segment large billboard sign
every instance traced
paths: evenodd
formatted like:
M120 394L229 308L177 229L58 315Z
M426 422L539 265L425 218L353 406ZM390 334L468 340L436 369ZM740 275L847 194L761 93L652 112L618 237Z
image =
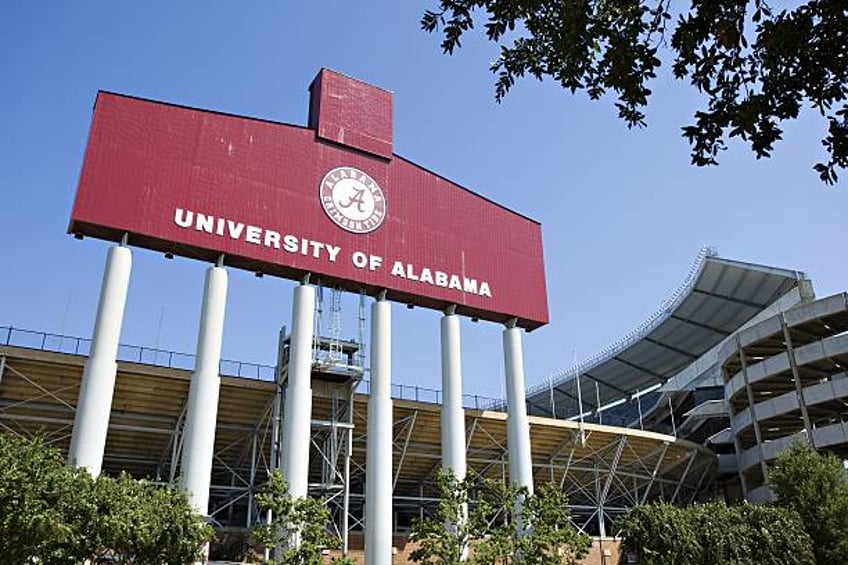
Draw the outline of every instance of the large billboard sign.
M226 265L295 280L311 273L313 282L371 293L385 290L390 300L439 309L454 305L458 314L501 322L517 317L518 325L531 330L548 322L548 314L540 225L392 153L392 93L327 70L322 70L312 85L308 127L207 111L104 92L98 96L68 233L117 241L127 233L129 244L173 254L211 261L224 254Z

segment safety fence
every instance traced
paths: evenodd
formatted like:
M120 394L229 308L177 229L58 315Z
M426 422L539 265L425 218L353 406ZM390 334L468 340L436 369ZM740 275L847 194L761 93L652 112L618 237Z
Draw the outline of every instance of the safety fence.
M85 356L90 355L91 339L5 326L0 326L0 345L12 346L45 351ZM189 371L193 370L195 365L195 355L186 353L133 345L120 344L117 357L119 361L136 363ZM275 366L239 361L221 359L219 373L223 376L240 377L273 382L277 371ZM441 390L415 385L393 383L391 391L392 399L440 404L442 399ZM491 409L502 410L503 400L477 395L463 394L463 403L465 408L474 409ZM368 394L370 390L370 382L364 378L357 387L357 392Z

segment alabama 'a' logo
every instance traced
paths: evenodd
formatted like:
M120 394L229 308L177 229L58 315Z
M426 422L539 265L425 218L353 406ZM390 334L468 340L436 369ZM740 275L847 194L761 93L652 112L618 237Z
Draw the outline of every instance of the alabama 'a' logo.
M363 234L376 230L382 223L386 215L386 199L378 183L367 174L353 167L338 167L329 171L322 179L319 190L320 200L324 210L330 219L341 228L352 233Z

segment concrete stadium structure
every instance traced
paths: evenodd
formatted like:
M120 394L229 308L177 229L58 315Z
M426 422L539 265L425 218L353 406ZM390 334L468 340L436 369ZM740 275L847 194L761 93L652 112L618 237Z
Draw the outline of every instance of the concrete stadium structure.
M684 284L647 323L585 364L530 391L527 398L532 456L532 482L558 482L569 497L576 526L600 536L615 534L614 518L637 503L661 499L685 505L723 489L727 494L761 501L769 496L763 480L775 455L797 437L805 437L817 447L844 455L848 449L848 433L842 419L848 396L844 365L848 357L848 298L843 294L815 301L810 281L800 272L728 260L703 249ZM253 497L272 470L285 467L285 417L291 337L283 330L277 366L222 361L217 372L222 375L209 495L209 515L218 527L244 529L264 519ZM325 499L333 515L333 526L348 550L361 547L366 517L367 435L369 385L361 341L345 341L331 335L311 343L311 400L308 493ZM124 471L168 484L179 480L185 463L186 421L194 356L139 347L119 346L117 377L102 468L109 473ZM6 327L0 329L0 428L26 437L40 432L50 443L68 451L82 376L91 341ZM443 396L439 390L393 385L392 440L392 529L397 535L408 531L412 518L430 512L438 500L434 478L443 461ZM463 394L467 471L474 476L511 480L504 401ZM315 315L321 329L323 293L319 291ZM360 313L360 328L364 327L364 304Z
M578 366L553 376L528 393L528 413L585 422L596 422L666 433L710 448L719 458L718 480L728 498L759 502L771 498L766 482L769 464L794 441L805 440L816 448L848 457L848 430L843 422L848 408L848 382L844 368L848 358L848 316L845 293L816 300L811 281L802 272L728 260L704 248L681 286L650 319L623 339Z
M557 481L569 495L576 525L592 534L612 534L608 521L633 504L653 499L689 503L715 479L716 456L706 448L667 434L532 416L530 422L534 482ZM274 367L223 361L210 493L210 518L220 527L243 529L263 519L253 498L271 470L281 467L282 429L280 407L284 406L286 354L283 350L281 371ZM121 345L116 382L102 471L113 474L123 471L167 484L180 479L187 405L193 356ZM343 362L332 364L317 356L313 366L309 494L324 497L334 516L334 528L350 549L361 548L364 516L369 382L361 380L356 343L342 342ZM0 429L25 436L42 434L47 442L67 451L89 340L0 327ZM407 532L412 518L433 510L438 498L434 478L442 463L440 391L395 385L392 436L393 531ZM494 400L464 395L468 472L478 477L509 479L506 412L486 408Z
M813 447L835 453L844 459L848 456L848 429L844 420L848 412L848 380L846 373L848 358L848 295L843 293L819 300L801 304L766 319L735 334L735 339L724 344L719 355L731 417L730 433L734 446L740 483L749 501L767 500L770 494L765 482L768 475L768 466L780 452L796 441L808 441Z

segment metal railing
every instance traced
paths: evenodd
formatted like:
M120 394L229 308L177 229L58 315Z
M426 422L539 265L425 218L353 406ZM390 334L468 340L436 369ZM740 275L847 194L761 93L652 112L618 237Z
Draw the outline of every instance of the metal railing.
M0 325L0 345L13 346L46 351L86 356L90 354L91 339L36 331ZM184 353L134 345L120 344L118 349L117 360L183 370L193 370L195 363L195 355ZM266 381L275 381L275 367L261 364L222 359L220 363L219 373L224 376L251 378Z
M404 400L437 404L442 404L442 390L407 384L392 383L391 388L391 398L397 400ZM505 403L502 399L473 394L462 394L463 408L469 409L505 411L505 409L496 405ZM370 380L362 380L355 392L369 394L370 390Z
M86 356L90 353L91 339L17 328L10 326L0 326L0 345L12 346L45 351ZM195 365L195 355L185 353L132 345L120 344L117 357L118 361L138 363L160 367L192 371ZM223 376L241 377L274 382L277 368L269 365L221 359L219 373ZM440 404L442 397L441 390L414 385L394 383L391 388L392 399ZM479 395L463 394L463 407L470 409L499 409L492 406L504 401ZM357 392L368 394L370 390L370 381L362 380L357 388Z

